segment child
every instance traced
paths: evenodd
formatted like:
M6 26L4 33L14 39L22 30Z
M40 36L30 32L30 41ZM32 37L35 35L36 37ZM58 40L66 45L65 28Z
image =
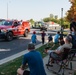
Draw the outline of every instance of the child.
M34 31L32 35L31 40L33 44L36 44L37 37L36 36L36 32Z
M48 44L51 40L52 42L52 38L53 39L51 35L49 35L48 38Z
M60 36L60 32L58 31L54 38L54 43L58 43L60 41L58 40Z

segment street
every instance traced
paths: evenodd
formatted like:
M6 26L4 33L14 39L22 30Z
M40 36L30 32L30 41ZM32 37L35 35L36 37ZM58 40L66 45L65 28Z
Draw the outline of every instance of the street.
M0 40L0 60L4 58L8 57L19 52L26 50L27 48L28 43L32 42L31 41L31 36L34 30L35 32L36 30L37 36L37 41L36 45L41 43L41 41L40 30L38 29L31 29L31 32L30 32L28 37L23 37L23 36L18 38L14 38L12 41L8 42L4 40ZM46 34L50 34L54 35L56 32L57 31L46 31ZM47 35L46 36L46 41L47 39Z

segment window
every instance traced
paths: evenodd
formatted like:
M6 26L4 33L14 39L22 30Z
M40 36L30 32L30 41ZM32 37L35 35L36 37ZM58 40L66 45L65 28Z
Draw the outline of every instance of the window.
M11 26L13 23L13 21L4 21L3 25L7 26Z

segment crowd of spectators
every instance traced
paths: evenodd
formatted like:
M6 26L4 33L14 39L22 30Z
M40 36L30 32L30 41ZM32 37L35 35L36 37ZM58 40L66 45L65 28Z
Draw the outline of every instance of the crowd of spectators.
M40 52L36 51L35 48L36 41L37 39L36 32L34 31L31 37L31 39L32 43L28 44L28 48L29 52L28 53L24 55L22 65L21 65L19 69L18 67L17 74L18 75L46 75L44 68L42 56L41 56ZM55 61L51 58L56 56L54 56L54 53L57 53L59 56L61 52L64 52L64 48L71 48L69 49L74 48L76 48L75 44L76 46L76 22L72 21L72 23L70 25L70 35L69 33L66 37L62 37L59 31L57 33L54 38L54 44L59 44L59 47L55 50L50 50L46 48L45 49L45 53L48 53L50 57L51 63L51 64ZM45 42L45 39L46 33L43 31L41 34L42 44L46 43ZM50 34L48 37L48 43L53 40L52 36ZM25 69L25 68L28 64L30 71L26 70Z

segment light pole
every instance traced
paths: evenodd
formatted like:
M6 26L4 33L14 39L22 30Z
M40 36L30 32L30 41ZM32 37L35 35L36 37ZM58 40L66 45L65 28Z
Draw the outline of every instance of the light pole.
M7 3L7 20L8 18L8 1Z
M63 34L63 25L62 27L63 23L63 8L61 8L61 34Z

